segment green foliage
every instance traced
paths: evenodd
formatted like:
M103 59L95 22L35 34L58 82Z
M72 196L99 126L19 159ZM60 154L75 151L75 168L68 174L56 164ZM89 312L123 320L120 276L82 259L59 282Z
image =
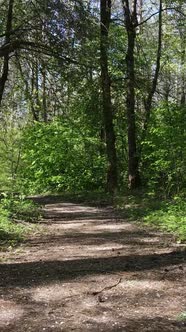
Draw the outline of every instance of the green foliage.
M23 185L31 192L52 191L64 191L91 190L98 189L104 186L105 163L105 159L100 152L101 149L100 140L92 136L88 129L82 133L80 123L62 122L58 120L47 124L36 123L32 126L25 128L23 135L23 153L22 157L23 163L23 167L21 176Z
M11 246L15 245L23 239L25 234L29 232L33 227L29 223L25 225L25 222L34 221L38 220L41 216L39 209L36 204L35 204L30 200L24 199L24 197L13 197L12 195L8 195L4 194L5 197L0 201L0 244L7 244ZM19 222L24 221L24 224Z
M0 129L0 165L1 169L0 176L0 189L4 191L5 190L10 190L10 188L14 188L14 191L16 191L17 181L17 174L19 166L20 160L21 147L20 140L21 132L19 127L19 123L17 119L13 119L13 116L7 113L3 117L1 120Z
M183 197L174 196L174 199L167 201L168 200L160 201L159 199L147 194L137 192L132 195L120 195L115 198L115 204L119 209L122 213L123 217L128 219L132 221L137 221L140 225L144 224L154 226L159 229L173 233L180 241L186 241L186 203Z
M158 210L153 212L150 211L144 218L144 221L148 224L152 224L158 226L159 228L176 234L180 240L186 240L186 202L180 199L176 199L172 202L166 203L159 205L162 207Z
M50 1L45 5L38 1L35 6L28 2L14 1L13 18L13 27L15 31L12 41L20 36L26 41L33 40L33 49L26 50L21 48L16 57L10 58L11 66L1 109L0 146L0 190L29 192L101 190L105 188L106 176L105 140L100 73L100 37L99 10L93 1L87 2L62 1L57 3ZM185 54L184 49L185 41L184 8L183 1L178 1L180 10L163 13L163 23L165 27L162 38L161 63L160 74L149 125L149 132L143 145L140 170L148 189L164 198L183 192L186 184L185 171L186 162L185 137L185 108L178 105L185 104L183 100L185 76ZM122 7L117 4L112 7L112 20L109 31L108 52L108 67L110 76L118 161L118 174L119 190L127 186L128 170L128 150L126 104L127 72L126 67L127 33L125 25L120 21ZM136 128L137 146L141 152L141 135L144 125L144 102L149 93L155 68L157 54L158 14L136 29L135 66ZM1 44L4 45L4 32L6 28L7 12L8 7L6 1L2 5L2 17L0 22ZM144 19L157 9L157 4L150 5L144 3L142 10ZM30 124L22 133L22 129L29 117L51 123ZM38 41L47 45L48 54L43 53L43 49L34 49L34 42L39 48ZM28 30L20 23L25 22L36 28ZM56 115L61 115L61 120L53 121ZM43 22L39 20L38 13L42 14ZM3 56L0 61L3 65Z
M23 225L16 224L9 219L9 211L7 210L0 204L0 243L2 244L7 243L10 245L16 244L18 242L22 239L25 228ZM0 248L1 250L1 246Z
M143 144L143 156L144 160L142 168L144 169L144 175L148 182L151 189L166 197L171 195L180 193L184 190L186 183L186 176L185 178L186 171L185 167L186 163L185 156L186 158L185 133L185 109L174 104L162 104L159 108L155 109L152 115L151 124L147 138Z
M25 198L25 197L20 195L16 197L12 194L10 195L6 195L5 193L5 197L1 200L1 205L2 209L7 212L8 217L12 220L16 220L21 221L21 220L26 221L34 221L38 220L40 216L40 212L38 207L33 201L26 199Z

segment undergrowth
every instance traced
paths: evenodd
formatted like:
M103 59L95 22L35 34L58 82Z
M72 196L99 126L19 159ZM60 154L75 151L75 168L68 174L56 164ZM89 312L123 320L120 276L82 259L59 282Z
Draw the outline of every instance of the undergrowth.
M17 224L9 219L9 214L7 210L4 210L1 206L0 209L0 245L1 243L0 250L3 245L13 246L15 245L23 239L23 235L25 231L25 226L21 225L22 224Z
M21 195L16 197L12 196L5 196L1 201L1 205L4 210L8 212L8 216L13 220L18 220L31 221L38 220L40 216L40 212L38 207L34 202L30 200L25 198L25 197Z
M154 226L158 229L169 232L173 234L177 237L178 241L185 242L186 240L186 203L183 198L178 197L168 200L161 200L157 198L146 195L141 195L141 197L138 195L127 195L129 196L122 197L120 196L116 198L116 205L122 212L124 217L132 221L137 221L144 224Z
M16 197L4 195L5 196L0 202L0 250L5 246L13 247L23 240L25 235L32 230L34 226L30 222L38 220L40 216L40 212L37 206L31 201L27 200L23 197Z
M183 200L177 199L170 202L164 202L160 204L160 209L153 211L149 211L147 215L143 218L146 224L152 224L158 227L163 230L171 232L177 235L179 240L184 241L186 240L186 204Z

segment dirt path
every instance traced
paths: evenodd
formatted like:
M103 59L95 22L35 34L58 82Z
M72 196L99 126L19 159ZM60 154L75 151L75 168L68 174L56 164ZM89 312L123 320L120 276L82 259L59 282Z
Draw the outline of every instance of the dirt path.
M186 252L184 248L172 242L170 237L153 232L149 232L139 228L135 225L121 219L111 207L100 208L86 205L59 202L46 198L43 199L45 215L43 222L45 233L36 235L28 240L19 248L13 251L0 254L0 332L6 332L39 332L43 331L68 332L73 331L86 332L114 332L118 331L131 332L186 331L186 321L179 319L180 315L186 314Z

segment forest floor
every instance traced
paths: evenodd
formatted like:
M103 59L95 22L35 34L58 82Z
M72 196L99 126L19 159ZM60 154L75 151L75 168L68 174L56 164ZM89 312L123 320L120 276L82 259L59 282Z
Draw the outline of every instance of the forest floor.
M130 222L111 206L77 203L61 201L58 197L41 197L36 200L43 205L44 216L41 222L41 229L28 237L21 246L0 253L0 332L53 332L68 332L72 331L81 332L114 332L118 331L127 332L169 332L186 331L186 248L182 245L176 244L171 236L146 228L142 227Z

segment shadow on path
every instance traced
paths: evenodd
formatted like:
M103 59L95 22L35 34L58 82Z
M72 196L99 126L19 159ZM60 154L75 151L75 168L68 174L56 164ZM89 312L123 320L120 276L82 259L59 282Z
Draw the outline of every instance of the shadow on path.
M183 310L185 303L185 298L183 293L186 255L186 249L169 246L167 238L162 235L139 228L134 224L122 219L112 207L103 202L84 203L77 196L77 201L69 201L60 196L34 197L37 203L43 205L44 217L42 221L42 227L47 231L31 236L22 246L20 252L12 251L8 252L6 257L7 261L0 262L0 332L23 332L27 331L64 332L138 332L181 332L186 330L185 322L176 320L177 315Z
M75 259L64 261L44 261L8 264L1 264L0 273L0 287L23 287L36 286L42 284L51 283L56 281L71 280L78 277L83 276L101 274L103 275L108 273L119 272L124 272L143 271L168 267L177 265L178 266L184 262L186 258L186 251L177 251L169 253L163 254L139 255L135 255L115 257L81 259Z

